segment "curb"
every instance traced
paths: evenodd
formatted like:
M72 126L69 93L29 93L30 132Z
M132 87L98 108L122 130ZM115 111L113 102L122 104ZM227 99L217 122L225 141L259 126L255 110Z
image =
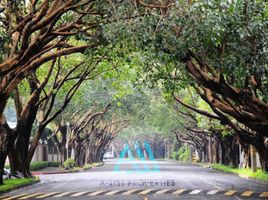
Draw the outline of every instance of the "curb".
M58 171L44 172L32 172L33 175L42 175L57 174L62 174L73 173L80 172L80 170L71 170L69 171Z
M0 194L2 194L13 191L19 189L29 186L33 185L40 182L40 179L36 177L35 177L33 181L34 182L28 183L27 183L16 186L15 187L0 191Z

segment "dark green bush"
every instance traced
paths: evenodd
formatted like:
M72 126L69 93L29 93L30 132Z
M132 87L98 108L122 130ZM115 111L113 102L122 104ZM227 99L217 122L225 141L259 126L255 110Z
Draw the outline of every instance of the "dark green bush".
M48 163L50 162L45 161L41 161L39 162L32 162L30 166L30 170L33 171L39 170L44 168L48 167Z
M58 167L60 166L60 162L54 161L50 162L46 161L39 161L35 162L32 162L30 165L30 170L33 171L34 171L46 168L47 167ZM10 168L10 164L6 164L5 167L5 168L9 169Z
M62 164L61 163L56 161L51 161L53 162L49 162L48 165L50 167L58 167Z

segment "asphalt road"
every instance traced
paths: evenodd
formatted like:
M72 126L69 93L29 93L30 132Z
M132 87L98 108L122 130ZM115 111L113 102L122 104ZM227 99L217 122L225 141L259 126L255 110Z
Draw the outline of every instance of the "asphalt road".
M185 199L200 200L206 199L210 200L253 199L268 199L267 197L259 197L268 195L268 185L252 180L245 179L233 174L225 173L210 169L183 163L160 161L137 161L115 160L105 161L104 166L92 169L86 172L64 174L40 175L41 183L6 194L10 197L0 197L0 199L10 200L15 199L26 199L69 200L73 199L82 200L88 199L97 200L162 200Z

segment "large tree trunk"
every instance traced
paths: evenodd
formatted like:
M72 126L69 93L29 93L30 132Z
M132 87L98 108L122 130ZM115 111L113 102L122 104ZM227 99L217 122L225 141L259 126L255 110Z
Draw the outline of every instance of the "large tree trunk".
M97 149L96 154L96 161L94 162L103 162L103 159L105 152L109 145L109 141L109 140L102 143L101 144Z
M85 153L85 149L81 143L82 142L77 142L76 146L76 150L75 159L76 166L80 166L81 167L85 164L85 160L86 156Z
M11 162L11 170L16 173L17 171L22 173L24 177L31 177L30 168L30 164L27 160L29 145L33 124L36 118L37 113L39 106L35 104L38 102L40 94L40 90L38 90L35 84L32 80L29 80L29 84L31 91L31 96L28 100L23 107L20 98L19 90L15 90L14 95L14 99L16 107L17 117L17 126L14 131L18 137L14 140L10 149L9 157Z
M24 177L31 177L30 168L30 166L31 158L29 163L27 159L28 155L29 145L31 135L32 127L36 117L36 115L38 108L37 106L32 106L29 110L28 114L27 114L25 119L21 119L18 121L18 125L16 131L16 135L19 135L18 136L15 141L11 148L11 150L9 154L9 158L11 159L11 168L13 172L14 172L18 171L22 173Z
M268 151L261 153L259 151L260 156L260 160L262 168L264 172L268 172Z
M67 126L61 122L58 126L58 131L60 132L61 136L61 141L57 136L57 131L52 134L52 138L55 145L56 144L57 149L60 153L61 157L61 164L62 166L64 162L68 157L69 159L69 152L67 152L66 144L70 146L71 145L67 144ZM68 151L70 150L68 147Z
M7 99L5 95L0 92L0 116L2 116L5 109L7 103Z
M258 154L259 152L261 166L263 171L266 172L268 172L268 149L267 145L264 140L260 140L259 143L260 144L255 145L255 149L256 147Z
M268 140L266 137L266 139L260 136L258 136L260 134L256 133L257 136L255 136L250 137L245 135L241 132L237 132L237 133L242 141L243 142L253 145L256 149L258 153L260 156L260 161L262 169L264 172L268 172ZM249 155L248 162L249 166L251 162L250 159L250 152L248 149Z
M31 177L30 168L29 169L30 164L31 163L27 164L27 157L29 144L30 136L31 129L24 129L27 130L23 133L20 133L13 146L12 150L9 155L11 156L9 156L14 162L11 163L12 169L14 172L17 171L21 172L22 173L24 177ZM27 131L28 133L29 131L29 137L28 135ZM13 163L14 165L13 167L12 165Z
M30 149L28 151L26 159L26 166L28 169L26 170L29 170L29 167L35 151L39 143L40 138L45 128L45 126L43 125L39 125L39 126L30 144Z
M12 140L15 136L12 132L12 131L9 127L3 115L2 116L0 120L0 185L3 184L3 175L5 163L9 150L12 144Z
M8 152L8 142L9 142L7 130L5 130L5 128L1 126L0 127L0 185L3 184L3 177L4 167L6 159Z
M9 133L8 132L9 128L7 125L6 120L3 114L4 110L6 106L7 100L6 95L0 92L0 185L3 184L3 175L4 167L7 155L8 155L8 137Z

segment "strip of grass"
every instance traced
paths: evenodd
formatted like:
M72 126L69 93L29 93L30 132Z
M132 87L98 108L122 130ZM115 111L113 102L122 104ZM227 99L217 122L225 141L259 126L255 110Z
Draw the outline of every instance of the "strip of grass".
M221 171L233 173L246 176L253 178L257 180L259 180L263 181L268 182L268 173L263 172L261 169L258 169L257 172L252 172L252 170L250 169L242 169L236 168L229 166L218 164L214 164L210 166L214 167L213 168Z
M4 185L0 185L0 193L8 192L8 191L24 186L30 185L39 181L39 179L35 178L23 178L21 179L12 179L4 180Z
M83 166L83 170L85 171L90 169L93 168L101 166L103 163L94 163L90 164L85 164L87 165Z
M92 165L90 164L85 164L87 165L83 166L83 170L85 171L88 170L92 168Z

